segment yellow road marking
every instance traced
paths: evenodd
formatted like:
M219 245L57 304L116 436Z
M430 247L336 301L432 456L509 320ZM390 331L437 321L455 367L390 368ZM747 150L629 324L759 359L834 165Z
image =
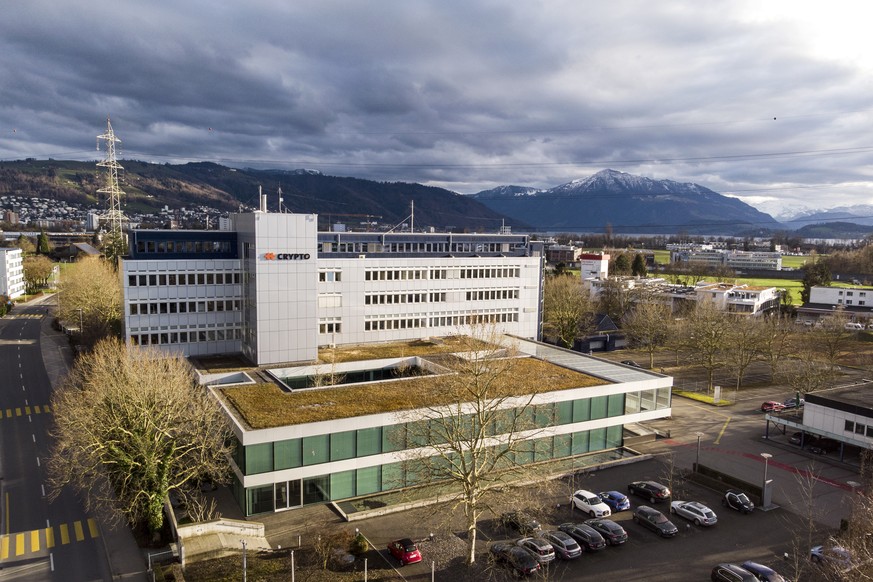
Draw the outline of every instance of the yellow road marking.
M726 430L727 427L732 417L728 417L723 426L717 438L713 443L717 445L720 444L720 440Z
M30 406L25 406L25 414L30 416L31 412Z
M80 542L84 540L84 535L82 526L81 522L77 520L73 524L74 526L76 541Z
M39 405L35 405L34 408L35 413L38 414L42 411L40 411L40 407Z
M20 407L16 407L18 408L15 408L15 412L16 416L21 416L22 412Z
M96 538L99 537L99 531L96 522L93 518L89 518L88 523L89 531L92 538Z
M9 557L9 536L0 536L0 559L4 560Z
M31 542L30 544L31 548L31 552L38 552L40 549L40 545L39 530L33 530L30 532Z
M48 527L45 529L46 535L46 547L51 550L54 546L54 531L52 527Z
M67 524L61 524L60 527L61 544L64 545L69 544L70 541L68 528Z
M12 412L11 407L10 409L6 409L7 418L11 418L12 416Z
M24 554L25 540L25 536L23 532L15 534L16 539L15 550L15 555L20 556Z
M51 411L50 405L45 405L44 408L44 412L47 413Z

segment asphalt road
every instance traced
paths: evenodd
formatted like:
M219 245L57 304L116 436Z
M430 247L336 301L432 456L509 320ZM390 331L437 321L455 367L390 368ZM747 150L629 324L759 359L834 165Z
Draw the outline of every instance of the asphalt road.
M79 500L67 490L50 504L45 495L45 459L49 449L50 407L51 385L43 363L40 346L40 328L48 307L36 305L16 308L10 315L0 320L0 464L0 494L2 522L0 526L0 577L4 580L36 580L79 581L112 580L96 521L88 517Z

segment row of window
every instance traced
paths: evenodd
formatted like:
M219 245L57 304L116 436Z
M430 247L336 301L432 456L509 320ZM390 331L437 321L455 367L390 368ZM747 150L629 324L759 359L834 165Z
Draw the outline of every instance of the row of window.
M336 333L341 333L342 326L340 322L326 322L322 323L319 323L319 334Z
M844 430L855 434L864 436L869 437L873 437L873 425L866 425L852 421L846 420Z
M425 463L418 462L397 462L307 478L280 482L268 485L243 489L239 481L235 481L233 489L234 495L245 511L247 516L305 505L339 500L423 484L431 472ZM544 462L618 447L622 445L622 425L608 427L532 440L504 458L507 466ZM442 459L434 458L432 463L440 464Z
M427 419L405 423L252 445L235 448L235 462L245 475L249 475L416 448L445 441L445 426L440 419ZM508 409L492 415L486 429L488 436L612 417L625 415L625 393L570 401L543 404L519 409ZM465 421L474 422L470 414Z
M848 298L849 297L854 295L854 291L846 291L845 294ZM859 297L866 297L866 292L864 291L859 291ZM842 291L838 291L838 295L842 296L844 292Z
M380 269L376 270L365 270L365 281L390 280L420 280L428 278L429 271L420 269ZM430 278L436 278L431 276Z
M432 302L446 302L446 292L438 292L436 293L419 293L397 294L386 293L380 294L369 294L365 295L365 305L390 304L419 303Z
M240 311L241 307L241 300L210 300L206 301L187 301L155 302L148 302L130 303L130 315L143 315L164 314L187 313L205 313L231 311Z
M191 273L136 275L128 275L128 287L149 286L204 285L240 284L240 273L222 272L210 272L204 273L200 273Z
M142 253L229 253L231 250L231 241L220 241L198 240L196 241L137 241L137 252Z
M341 282L342 278L341 275L342 275L341 271L337 270L323 270L318 272L318 280L321 282Z
M493 278L519 278L521 274L521 269L517 267L494 267L490 268L432 269L427 270L417 269L374 269L365 271L365 281L401 280L446 279L470 279Z
M466 299L469 301L484 300L517 299L519 298L519 293L518 289L493 289L487 290L466 291Z
M191 343L215 341L237 340L241 339L241 330L237 328L204 330L185 332L169 332L145 334L131 334L130 338L133 345L167 345Z
M859 300L856 305L862 306L866 305L866 304L865 300ZM845 301L846 306L847 305L851 305L853 304L853 300L849 299ZM838 299L838 304L842 304L844 303L843 299Z
M496 242L409 242L387 243L383 244L363 242L322 242L321 247L322 252L353 253L448 253L452 252L463 253L498 253L503 251L504 243Z
M517 323L519 319L518 313L513 311L504 313L481 313L461 315L450 315L434 317L414 317L404 318L390 317L368 320L364 322L364 331L373 331L407 329L425 327L456 327L481 323Z

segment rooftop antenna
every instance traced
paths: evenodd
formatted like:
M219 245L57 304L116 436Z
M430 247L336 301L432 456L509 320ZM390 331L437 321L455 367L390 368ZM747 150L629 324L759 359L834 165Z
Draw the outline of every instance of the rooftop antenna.
M414 234L414 200L411 201L410 228L410 232Z
M278 211L283 214L283 199L281 187L280 185L278 188L277 196L278 194Z
M109 116L107 116L107 131L103 134L96 137L106 142L106 158L102 161L97 162L97 166L107 168L105 186L96 191L107 195L107 209L101 214L108 224L109 244L107 255L113 260L124 253L125 243L122 230L122 223L127 219L121 210L121 197L124 193L119 187L117 171L124 168L117 162L115 143L121 141L114 133ZM101 150L98 140L97 150Z

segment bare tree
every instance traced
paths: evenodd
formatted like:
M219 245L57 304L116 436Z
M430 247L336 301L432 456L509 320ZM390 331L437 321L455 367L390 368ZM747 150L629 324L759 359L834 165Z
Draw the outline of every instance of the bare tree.
M726 339L725 363L735 371L736 377L736 387L737 394L741 387L746 371L753 362L759 359L763 337L767 330L761 320L750 318L737 318L729 328Z
M104 337L119 334L122 314L122 295L120 283L117 273L103 260L95 257L90 257L81 260L63 274L60 285L58 316L61 320L78 322L81 318L83 324L82 337L85 345L92 345Z
M731 326L733 322L731 316L709 301L700 301L689 314L686 320L689 335L685 338L691 360L705 369L707 373L708 390L712 391L714 372L724 364L724 354Z
M822 359L832 370L836 370L839 358L853 340L852 334L846 330L845 326L849 320L843 309L838 309L831 314L820 319L814 327L808 333L807 338L821 355Z
M672 321L672 315L670 307L662 303L644 301L635 304L629 314L622 322L622 330L625 331L633 346L647 352L649 356L649 368L654 367L654 353L664 347L670 335L670 325Z
M622 280L615 278L610 278L604 281L597 298L597 311L600 313L606 313L618 326L622 322L624 317L630 310L635 297L634 293L625 284Z
M462 507L466 519L468 552L466 558L468 564L474 563L477 537L477 523L486 509L491 495L519 478L523 463L522 457L534 458L532 444L528 441L534 426L533 387L539 384L536 378L530 378L531 393L521 396L508 394L505 386L507 378L520 375L514 349L501 344L501 338L493 326L479 324L466 339L469 348L461 355L440 362L452 371L441 376L441 388L453 394L453 404L416 410L407 423L407 444L413 448L407 461L408 469L433 482L445 481L461 490L457 504Z
M589 292L578 278L571 275L556 275L546 279L544 287L543 310L544 323L548 330L556 335L558 342L565 347L572 347L577 336L586 334L590 327L590 323L593 313L592 303Z
M771 380L775 379L779 370L779 364L787 357L792 347L792 339L795 333L794 325L789 318L775 315L764 319L764 329L761 334L761 340L759 345L760 355L770 368Z
M82 495L89 509L97 507L109 509L114 517L124 517L132 525L144 524L153 532L159 531L163 522L163 503L172 490L183 491L203 479L220 482L227 477L229 424L216 402L195 380L189 366L181 356L171 356L152 348L127 347L117 339L100 342L93 351L80 357L64 384L52 397L55 426L52 432L56 442L47 461L52 500L56 498L64 486L70 485Z

